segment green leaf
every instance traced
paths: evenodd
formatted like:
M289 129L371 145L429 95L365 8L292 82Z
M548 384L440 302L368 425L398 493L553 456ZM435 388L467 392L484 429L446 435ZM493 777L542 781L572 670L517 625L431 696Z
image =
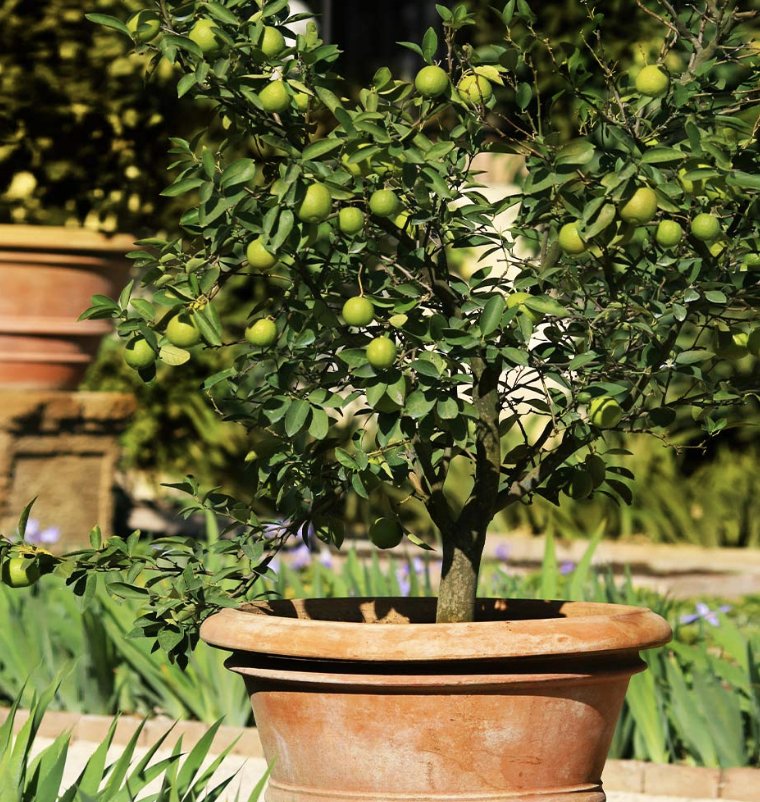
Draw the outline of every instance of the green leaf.
M421 48L417 44L410 42L401 41L396 44L411 50L424 59L424 54Z
M88 21L114 29L124 34L131 39L131 33L125 24L120 20L114 17L108 15L96 13L89 13L84 15Z
M169 186L160 193L162 196L171 197L179 196L199 187L205 183L204 179L198 178L191 178L181 180Z
M530 296L524 301L524 305L534 311L557 318L565 318L570 316L570 313L558 302L554 299L547 296Z
M109 582L106 587L108 592L125 599L143 599L151 594L145 587L138 586L116 581L117 582Z
M432 63L433 60L438 47L438 38L435 31L432 27L427 29L427 30L423 37L422 48L423 57L427 63Z
M294 399L289 406L285 418L285 431L288 437L293 437L302 430L311 410L310 404L305 399Z
M525 110L529 105L533 96L533 91L531 85L525 82L520 82L516 92L516 101L518 106L521 110Z
M224 6L213 0L209 0L204 7L209 11L211 16L220 21L236 28L240 25L240 21L238 17ZM268 4L268 8L272 3Z
M705 349L694 349L683 351L676 356L675 361L677 364L686 365L694 364L705 361L714 357L715 353Z
M687 154L680 150L674 148L656 147L645 151L640 161L645 164L650 164L667 163L677 161L681 161L687 158Z
M480 318L479 326L482 334L485 337L497 330L500 326L502 316L506 308L506 304L502 295L498 294L491 297L486 303Z
M188 362L191 356L189 352L186 350L170 344L161 346L159 353L160 359L166 364L172 366L178 366Z
M307 146L302 153L302 161L317 159L342 147L343 142L336 138L325 137Z
M223 172L220 179L220 186L224 188L246 183L254 179L257 172L257 166L255 160L248 158L240 158L231 163Z

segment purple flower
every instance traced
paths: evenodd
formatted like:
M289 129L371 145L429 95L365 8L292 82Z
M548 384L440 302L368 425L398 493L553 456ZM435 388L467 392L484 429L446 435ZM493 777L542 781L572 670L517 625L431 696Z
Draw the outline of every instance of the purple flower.
M510 550L510 546L503 543L498 543L495 549L495 554L497 558L503 562L507 562L509 558Z
M311 551L309 547L306 543L303 543L289 553L289 560L292 568L297 569L301 569L306 567L311 563L312 557Z
M397 580L400 592L402 596L409 596L411 589L411 583L409 579L410 573L410 567L407 562L396 569L395 575Z
M576 568L576 564L572 561L564 561L559 567L559 573L562 575L567 575L573 572Z
M320 551L318 560L320 564L327 568L333 568L333 558L331 553L328 549L324 549Z
M692 614L687 614L680 617L681 624L690 624L700 620L704 620L713 627L719 627L718 612L725 613L732 609L730 605L720 605L717 611L711 610L707 604L699 601L696 605L696 612Z
M415 574L419 576L423 574L425 570L425 565L423 560L419 557L414 557L411 566Z
M24 539L28 542L43 545L55 544L60 539L61 533L59 528L55 527L48 527L41 530L39 521L35 519L28 519Z

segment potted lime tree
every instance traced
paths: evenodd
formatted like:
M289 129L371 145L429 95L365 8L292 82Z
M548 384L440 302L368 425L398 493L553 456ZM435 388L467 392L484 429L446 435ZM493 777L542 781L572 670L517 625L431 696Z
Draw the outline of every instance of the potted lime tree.
M175 173L166 194L188 198L179 239L146 239L137 260L153 298L96 299L86 318L112 318L127 341L126 360L150 382L158 359L181 370L197 349L235 349L235 365L208 377L204 386L215 409L251 433L249 498L234 498L186 479L187 510L208 509L233 521L225 537L208 546L176 537L145 554L136 541L92 537L92 547L60 562L76 592L86 595L102 571L112 593L145 600L137 629L180 658L199 636L234 653L229 663L247 682L267 756L276 760L269 784L269 800L427 798L602 801L601 772L629 676L643 667L637 652L668 641L668 624L644 608L477 598L478 575L489 524L502 508L534 499L607 493L627 501L626 471L606 457L610 432L645 432L664 439L679 410L693 415L709 438L726 426L725 410L745 403L757 389L738 359L760 352L757 279L758 153L752 106L757 103L758 54L745 46L747 17L729 4L704 2L677 13L668 1L639 6L662 27L661 53L636 74L618 72L605 56L603 18L589 9L582 50L546 39L527 0L511 0L492 18L503 38L480 50L465 43L473 19L465 6L439 7L443 36L430 29L412 50L426 63L410 83L381 68L356 99L347 98L339 74L339 49L323 43L314 24L295 37L289 33L287 0L205 2L161 0L143 23L158 37L143 45L178 65L178 94L194 97L220 117L230 136L218 149L199 136L172 140ZM309 531L340 547L345 499L352 494L388 505L368 531L377 547L427 543L401 524L404 500L417 500L436 527L443 565L437 599L256 600L260 577L283 540ZM515 154L525 160L520 191L493 203L481 191L472 161L483 152ZM243 331L229 328L217 313L218 299L243 280L261 286ZM562 111L573 114L574 138L556 135L552 120ZM566 89L543 95L548 73L561 76ZM90 19L129 34L123 21L93 14ZM728 87L718 68L735 64L741 76ZM475 267L461 270L458 253L476 248ZM674 52L684 66L672 75L664 63Z

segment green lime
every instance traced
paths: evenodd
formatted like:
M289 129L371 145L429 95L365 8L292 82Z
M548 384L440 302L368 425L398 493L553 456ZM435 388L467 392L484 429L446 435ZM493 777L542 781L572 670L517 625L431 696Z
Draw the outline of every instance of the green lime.
M286 48L286 43L282 34L277 28L270 26L265 26L263 32L259 45L260 50L270 59L278 56Z
M332 208L332 197L330 191L324 184L318 183L314 183L307 187L306 192L302 201L296 208L296 215L301 221L309 223L318 223L323 221L330 215Z
M215 55L221 48L222 42L217 36L215 32L218 29L216 23L209 19L202 18L195 23L188 33L188 38L198 46L204 55Z
M620 207L619 212L620 217L624 222L639 225L643 225L650 222L655 216L657 211L657 197L655 192L649 187L639 187L625 204Z
M143 337L138 335L130 340L125 349L124 354L125 363L136 370L142 370L154 364L158 356L148 341Z
M260 91L258 96L264 110L269 113L280 113L289 108L291 101L291 97L286 87L285 81L279 79L270 81Z
M245 338L250 344L258 347L267 348L271 346L276 342L278 335L278 331L275 321L270 318L262 318L247 327L244 334Z
M579 255L586 252L588 247L585 241L583 240L578 232L578 226L577 222L570 222L563 225L560 229L558 237L558 243L561 249L566 253L570 255Z
M663 95L667 92L670 85L670 79L667 73L659 67L655 65L649 65L641 69L637 75L635 81L635 87L638 92L647 96L656 97Z
M373 368L380 370L384 370L392 366L395 362L397 355L397 350L396 345L387 337L381 336L373 339L368 345L366 349L366 354L368 361Z
M193 314L183 311L171 318L166 329L166 335L171 344L181 348L186 348L194 346L200 342L201 336L196 324Z
M592 424L600 428L614 428L619 424L624 412L618 403L614 398L605 395L596 397L590 402L589 409L589 418Z
M369 537L372 543L377 547L383 549L393 548L399 545L403 537L403 531L397 520L381 517L376 519L370 527L369 532Z
M493 91L491 84L484 76L473 73L467 73L461 77L457 85L457 90L459 94L465 102L471 105L478 106L486 102L491 98Z
M370 211L377 216L386 218L394 216L398 214L400 206L400 202L397 196L392 190L386 189L381 189L373 192L370 198L369 205Z
M420 70L417 74L414 81L415 87L419 93L425 97L431 98L439 96L445 92L449 84L449 78L447 72L438 66L428 65Z
M1 575L4 583L10 587L17 588L28 587L36 583L40 576L39 566L32 557L12 557L7 559L3 562Z
M268 250L263 244L262 238L258 237L250 242L246 251L246 257L251 268L260 271L266 271L275 265L278 261L278 257Z
M348 325L356 327L363 327L371 324L374 320L375 311L374 306L370 300L363 296L357 296L348 299L344 304L342 308L342 316Z
M157 12L145 9L132 14L127 20L126 25L132 35L138 42L145 43L149 42L155 38L160 31L161 17Z
M683 230L680 224L672 220L661 220L658 225L655 236L656 242L662 247L669 248L677 246L683 237Z
M338 226L340 231L345 234L353 235L359 232L364 228L365 222L365 217L362 211L355 207L345 207L340 210L338 217Z
M720 221L716 216L709 213L700 213L695 216L691 222L691 233L697 239L704 242L708 242L717 239L721 233L721 226Z

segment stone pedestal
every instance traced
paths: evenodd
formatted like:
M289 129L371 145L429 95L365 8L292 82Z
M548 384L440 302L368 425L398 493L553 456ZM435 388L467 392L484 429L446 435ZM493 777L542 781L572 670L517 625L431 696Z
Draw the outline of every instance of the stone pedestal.
M112 486L116 462L119 452L118 439L135 407L135 397L123 393L8 391L0 391L0 532L8 536L15 532L21 510L37 496L30 518L37 519L41 528L57 527L62 535L59 542L50 548L60 551L87 544L90 529L98 524L106 536L111 534L114 510Z

